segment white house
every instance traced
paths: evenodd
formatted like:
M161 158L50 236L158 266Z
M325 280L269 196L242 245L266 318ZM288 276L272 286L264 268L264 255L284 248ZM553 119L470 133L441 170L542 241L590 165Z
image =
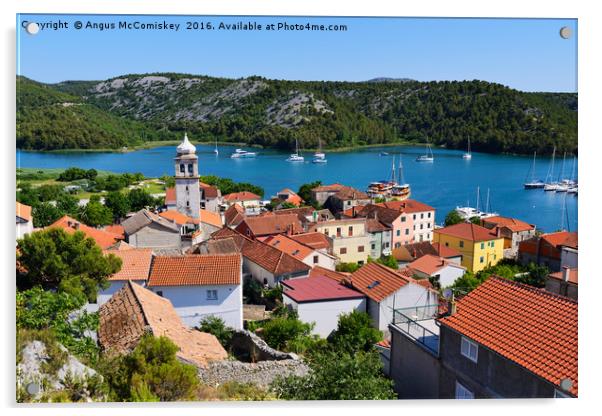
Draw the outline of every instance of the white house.
M154 258L147 286L153 292L170 300L181 319L188 326L198 326L202 319L211 315L221 317L227 326L237 329L241 329L243 320L242 295L242 261L240 253L233 254L205 255L170 256L159 256Z
M455 280L463 276L466 272L466 268L456 263L445 258L428 254L421 257L407 265L407 269L405 275L414 276L417 278L423 278L427 279L431 278L438 282L440 287L447 287L452 285Z
M129 281L136 283L143 287L145 286L150 273L153 256L153 251L150 249L138 249L116 250L111 249L102 251L104 255L112 254L118 257L122 260L122 265L120 270L115 274L108 277L109 288L105 289L99 289L97 297L96 304L89 304L88 311L95 310L106 302Z
M394 270L375 262L371 262L363 266L351 275L349 279L352 287L368 297L366 312L370 314L374 326L388 334L388 326L393 320L393 309L405 309L404 313L411 316L438 307L438 294L430 288L428 281L419 281L405 276Z
M298 312L298 316L301 321L308 323L315 323L313 333L325 338L337 328L338 320L340 315L354 311L365 312L366 308L366 298L362 293L347 287L328 277L319 276L314 278L288 280L282 282L283 288L283 303Z
M23 236L32 232L33 232L33 225L32 210L31 206L30 206L16 202L16 238L19 239L23 238Z
M143 209L121 223L124 229L126 241L131 245L138 248L171 249L177 250L182 248L181 233L180 228L177 224L150 211Z
M335 270L337 260L336 257L323 250L317 250L295 240L288 236L283 234L274 235L264 238L260 238L259 240L301 261L310 267L319 266L331 270Z

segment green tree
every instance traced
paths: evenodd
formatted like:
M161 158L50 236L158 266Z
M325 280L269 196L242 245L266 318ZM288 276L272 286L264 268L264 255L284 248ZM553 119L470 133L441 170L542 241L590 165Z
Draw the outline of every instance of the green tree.
M129 191L127 195L128 200L132 211L138 211L145 208L152 207L156 206L156 201L149 192L140 188L136 188Z
M111 210L104 205L97 201L91 199L85 206L80 209L79 215L79 219L86 224L90 226L95 227L112 224L113 220L113 214Z
M278 379L272 384L272 388L280 399L289 400L377 400L396 399L392 386L392 381L384 377L382 373L382 365L378 353L372 352L359 352L353 356L347 353L324 351L313 355L309 360L310 373L305 376L292 376Z
M481 225L481 220L478 216L474 216L469 219L471 223L477 225Z
M33 218L33 225L38 228L45 227L49 226L64 215L63 211L48 202L42 202L34 206L32 214Z
M451 210L447 215L446 214L444 226L449 226L464 222L463 218L460 215L456 210Z
M357 263L340 263L336 265L336 271L350 273L352 273L358 270L361 266Z
M36 286L68 293L77 297L84 297L90 301L94 301L99 287L106 287L106 278L121 269L121 259L111 254L105 256L92 238L87 238L81 231L70 234L59 228L52 228L28 234L22 239L18 240L18 260L22 270L17 273L17 284L19 288L24 289Z
M546 281L550 271L546 266L541 266L531 262L527 267L527 271L523 274L518 275L513 279L517 282L527 284L536 287L541 288L545 287Z
M103 373L111 389L112 396L119 401L172 401L192 399L199 384L197 370L194 366L182 363L177 359L176 354L178 347L166 337L156 338L149 334L144 336L134 350L129 354L115 359L104 364Z
M71 215L76 215L78 211L79 207L79 200L75 197L66 193L59 196L56 201L56 207L60 212L65 213Z
M335 349L339 351L348 353L352 355L360 351L372 351L376 343L382 340L383 337L382 332L372 326L372 322L370 316L364 312L359 312L354 310L350 313L340 315L338 322L337 328L328 339Z
M318 203L312 197L311 191L312 189L322 185L322 181L313 181L315 182L308 183L301 185L297 193L305 202L306 204L314 206L314 205Z
M111 191L106 194L104 204L107 208L111 210L113 218L116 219L124 218L131 209L130 202L129 198L121 192L117 191Z
M286 348L289 343L302 337L309 337L314 325L302 322L293 315L288 315L287 316L274 318L266 322L261 333L262 337L270 347L280 350Z
M376 260L377 262L386 266L396 271L399 267L398 263L396 259L393 255L389 255L387 256L382 256L378 259Z
M200 331L209 333L215 336L224 347L228 348L233 335L233 330L225 325L224 320L218 317L211 315L204 318L200 322L199 329Z

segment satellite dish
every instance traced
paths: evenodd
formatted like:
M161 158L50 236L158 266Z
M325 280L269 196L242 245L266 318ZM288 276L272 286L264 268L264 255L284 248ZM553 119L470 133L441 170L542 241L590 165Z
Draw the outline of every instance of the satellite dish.
M451 298L453 296L453 292L452 289L448 288L446 288L443 292L443 297L447 299Z
M565 26L561 28L559 32L560 36L564 39L569 39L571 36L572 32L570 28L566 26Z
M573 383L569 378L565 378L560 381L560 386L564 391L568 391L572 388L573 384Z

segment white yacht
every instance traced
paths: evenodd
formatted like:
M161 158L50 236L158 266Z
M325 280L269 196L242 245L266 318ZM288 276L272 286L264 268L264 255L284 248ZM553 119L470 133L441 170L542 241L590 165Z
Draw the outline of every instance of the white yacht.
M327 161L325 153L322 152L321 140L319 140L319 145L318 150L314 155L312 162L313 163L319 164L320 163L327 163Z
M258 155L257 154L256 152L249 152L242 149L236 149L234 153L231 154L231 158L254 158Z
M532 165L528 174L528 178L526 182L524 184L524 188L527 189L531 189L544 188L545 184L544 182L538 179L535 179L535 168L536 152L534 152L533 161Z
M304 157L300 155L299 154L298 140L296 140L296 149L295 153L291 154L286 160L286 161L291 162L304 162Z
M490 212L489 190L488 188L487 194L486 211L479 211L480 193L480 189L481 188L477 187L477 193L476 208L471 207L468 205L464 207L456 207L455 211L465 220L469 220L474 217L479 217L477 218L483 219L500 215L496 212Z

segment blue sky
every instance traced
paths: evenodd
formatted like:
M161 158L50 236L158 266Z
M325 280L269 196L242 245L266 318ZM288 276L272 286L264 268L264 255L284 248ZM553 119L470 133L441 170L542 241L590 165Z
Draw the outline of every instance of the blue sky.
M477 79L500 83L524 91L577 92L577 21L573 19L451 19L417 18L249 17L65 15L24 15L17 16L17 73L42 82L57 82L65 80L100 80L130 73L177 72L234 78L256 75L277 79L362 81L377 77L411 78L422 81L439 80L468 80ZM347 32L276 31L203 31L185 30L186 21L221 23L254 22L264 25L277 22L347 25ZM180 24L180 31L112 30L74 29L74 22L116 23L120 21L163 22ZM45 29L34 36L28 35L22 27L22 21L55 22L60 21L69 23L69 28L57 30ZM573 35L568 41L558 35L562 26L571 27Z

